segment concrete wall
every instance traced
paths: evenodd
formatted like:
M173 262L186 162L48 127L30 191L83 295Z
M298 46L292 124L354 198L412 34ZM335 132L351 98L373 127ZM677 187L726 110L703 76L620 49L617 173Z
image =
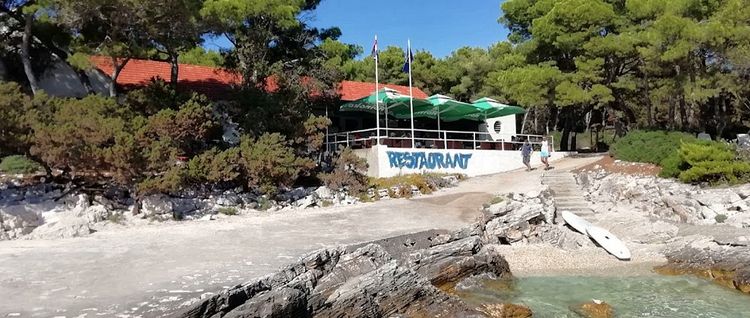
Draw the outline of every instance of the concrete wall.
M520 151L478 150L458 150L391 148L382 145L367 149L354 150L357 155L367 160L369 166L368 175L375 177L388 177L405 174L428 172L453 173L461 173L470 176L479 176L514 170L524 167ZM532 166L537 167L541 164L539 152L533 152L531 159ZM569 155L569 152L553 152L550 161L557 160Z
M497 141L510 141L512 136L515 136L517 133L516 120L516 115L510 115L506 116L488 119L484 122L479 125L479 131L489 133L492 140ZM499 122L501 126L501 130L497 133L494 128L496 122Z

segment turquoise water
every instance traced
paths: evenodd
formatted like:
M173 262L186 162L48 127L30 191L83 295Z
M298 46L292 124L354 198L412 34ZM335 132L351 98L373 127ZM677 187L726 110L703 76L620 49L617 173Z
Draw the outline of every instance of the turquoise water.
M605 301L614 307L616 317L709 317L713 318L728 317L734 318L750 317L750 296L712 283L701 279L685 276L655 276L615 277L583 277L577 276L555 277L527 277L515 279L512 283L493 281L486 281L483 286L460 292L460 296L470 303L478 306L484 303L507 302L526 305L532 309L535 317L579 317L568 309L572 305L588 301L593 298Z

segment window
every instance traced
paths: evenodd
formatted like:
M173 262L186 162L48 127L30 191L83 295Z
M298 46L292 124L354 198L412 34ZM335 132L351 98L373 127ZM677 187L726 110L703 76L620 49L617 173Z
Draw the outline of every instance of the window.
M494 130L496 133L500 133L502 129L502 125L500 121L499 120L494 123Z

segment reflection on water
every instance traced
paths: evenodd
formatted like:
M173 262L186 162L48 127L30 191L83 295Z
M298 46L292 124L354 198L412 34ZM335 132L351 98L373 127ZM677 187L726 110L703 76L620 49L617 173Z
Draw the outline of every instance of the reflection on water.
M588 277L574 276L552 277L529 277L519 278L512 281L485 281L481 286L458 292L458 295L477 307L482 304L506 302L525 305L531 308L535 317L579 317L568 309L572 305L596 299L602 300L613 306L617 317L709 317L713 318L726 317L750 317L750 296L697 278L682 276L653 276L616 277Z

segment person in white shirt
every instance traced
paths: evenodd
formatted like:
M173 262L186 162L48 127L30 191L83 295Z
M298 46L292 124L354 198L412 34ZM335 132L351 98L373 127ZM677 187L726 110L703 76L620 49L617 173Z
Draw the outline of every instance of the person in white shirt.
M550 157L551 150L547 137L543 137L542 144L541 142L540 155L541 161L545 166L545 170L551 169L548 162L548 158Z

